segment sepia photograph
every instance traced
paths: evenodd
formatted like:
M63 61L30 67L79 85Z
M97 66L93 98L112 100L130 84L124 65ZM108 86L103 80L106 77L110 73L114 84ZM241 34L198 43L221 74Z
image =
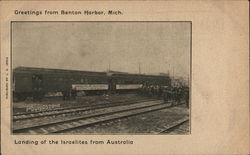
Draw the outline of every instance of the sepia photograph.
M29 21L25 22L13 21L11 25L11 44L12 74L11 133L21 135L63 134L78 135L89 135L93 134L102 135L124 135L191 135L191 92L192 22L188 21L99 21L86 21L82 22L64 21Z

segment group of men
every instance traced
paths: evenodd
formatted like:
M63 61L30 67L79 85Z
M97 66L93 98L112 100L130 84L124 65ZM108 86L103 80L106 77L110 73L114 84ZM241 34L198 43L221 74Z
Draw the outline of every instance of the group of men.
M188 87L183 86L175 87L169 86L151 85L143 85L140 90L140 92L141 94L146 96L151 97L163 98L165 104L166 103L170 103L171 105L175 105L180 104L184 102L188 108L189 106L189 91Z
M151 97L161 97L163 92L162 86L161 88L159 85L143 85L140 90L140 93L146 96Z

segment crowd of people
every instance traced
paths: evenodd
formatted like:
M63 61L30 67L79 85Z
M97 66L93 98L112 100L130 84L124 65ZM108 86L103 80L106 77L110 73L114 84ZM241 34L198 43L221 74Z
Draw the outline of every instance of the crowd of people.
M143 85L140 90L140 94L150 97L155 98L163 99L164 101L164 103L168 103L172 105L183 104L183 103L187 105L188 108L189 106L189 91L188 87L184 86L173 87L171 86L150 85L149 85Z

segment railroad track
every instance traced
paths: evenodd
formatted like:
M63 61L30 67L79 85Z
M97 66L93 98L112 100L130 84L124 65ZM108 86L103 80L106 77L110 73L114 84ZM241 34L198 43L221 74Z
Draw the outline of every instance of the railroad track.
M37 121L37 123L30 124L28 121L26 124L22 122L18 123L14 123L13 128L13 132L16 133L42 134L64 133L62 132L70 130L80 127L87 127L93 125L99 124L118 119L126 118L132 116L159 110L164 109L169 107L169 105L162 103L161 99L156 101L148 101L127 105L122 105L114 107L110 107L99 109L96 110L91 113L78 115L73 117L61 117L58 119L50 119L50 121Z
M93 105L94 106L84 105L72 107L69 107L53 109L45 111L39 111L23 113L15 114L13 116L13 120L14 122L22 120L32 119L37 118L49 116L53 116L62 115L69 114L67 115L73 114L77 112L85 112L89 111L103 108L108 107L113 107L117 106L133 104L141 102L150 101L156 101L156 99L145 99L141 100L131 102L125 101L124 101L107 104L102 104L104 103Z
M189 119L190 118L184 117L186 118L183 118L169 124L167 124L164 126L160 127L150 133L157 134L164 134L169 133L173 131L181 126L186 123L188 123Z

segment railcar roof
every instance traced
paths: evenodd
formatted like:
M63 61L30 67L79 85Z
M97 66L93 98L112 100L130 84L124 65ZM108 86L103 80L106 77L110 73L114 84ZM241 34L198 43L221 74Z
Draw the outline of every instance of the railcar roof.
M106 72L100 72L86 71L74 70L58 69L41 68L32 67L18 67L14 69L14 72L20 72L24 73L22 72L31 73L29 72L38 73L45 73L50 74L61 73L80 74L91 74L106 75Z
M169 76L163 75L157 75L143 74L112 74L112 76L120 76L127 77L125 76L132 77L143 77L141 76L148 77L153 77L156 78L154 77L165 78L169 78Z
M18 68L14 68L14 72L19 73L17 72L24 73L28 73L45 74L84 74L99 75L106 76L107 74L107 72L101 72L87 71L75 70L57 69L44 68L30 67L16 67ZM112 73L112 76L133 77L149 77L156 78L154 77L165 78L169 78L169 76L163 75L157 75L141 74L137 74L125 73L119 72L121 73Z

